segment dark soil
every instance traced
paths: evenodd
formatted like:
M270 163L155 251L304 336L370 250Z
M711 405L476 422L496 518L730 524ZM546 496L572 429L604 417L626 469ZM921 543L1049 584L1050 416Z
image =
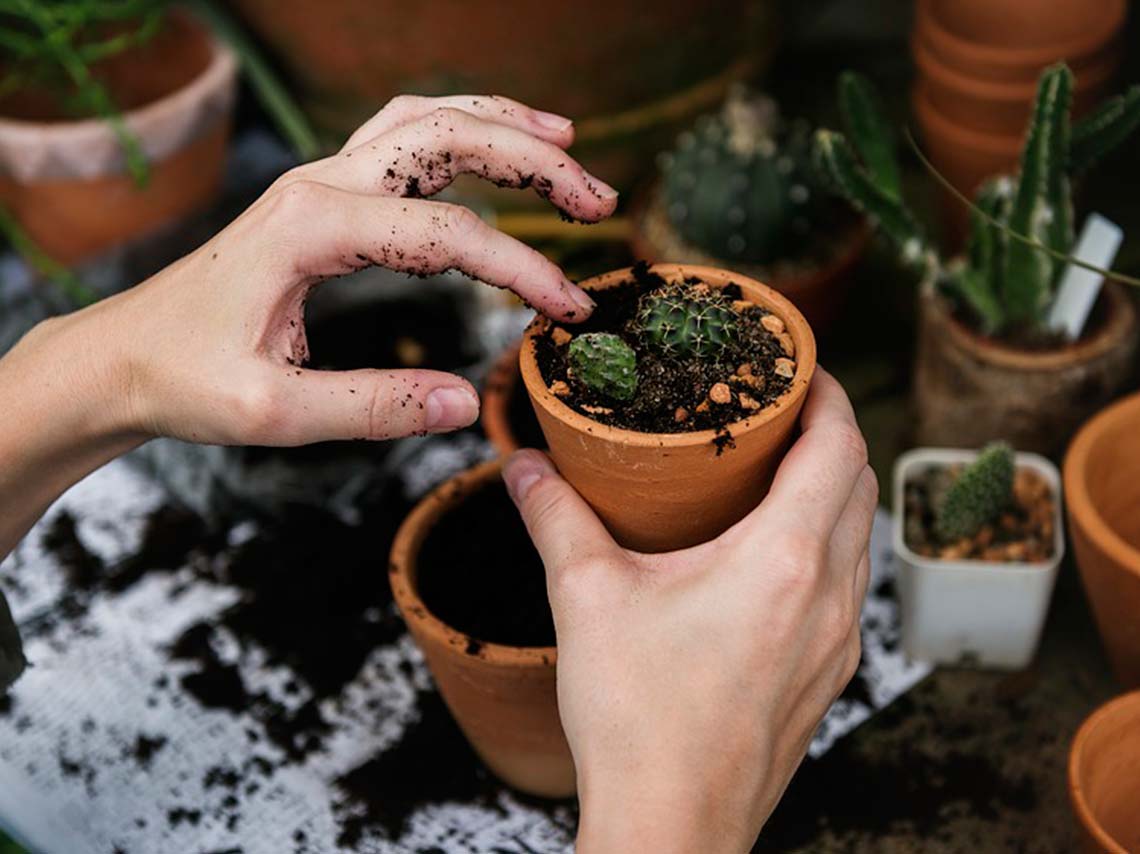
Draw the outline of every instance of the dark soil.
M643 263L632 268L630 282L593 294L598 306L589 319L566 330L575 334L603 331L618 334L636 351L638 363L638 388L633 400L620 404L567 379L567 345L554 342L554 325L535 340L535 353L540 371L548 386L558 381L568 383L571 393L562 399L575 410L601 423L647 433L676 433L711 429L720 430L755 413L741 405L740 391L752 397L763 408L777 400L789 388L790 380L774 373L775 359L786 356L780 344L759 322L768 312L756 306L741 311L738 337L717 360L665 357L644 346L630 329L641 296L666 283ZM716 383L727 383L733 392L729 403L707 403L710 390ZM754 376L762 378L761 387L738 384L733 377L740 365L750 365ZM733 299L741 298L740 287L730 284L723 291ZM683 420L678 420L677 411L683 408L687 414ZM689 283L700 284L695 277Z
M501 480L470 494L451 512L443 516L425 540L419 557L417 588L427 608L441 620L471 638L467 652L477 655L485 642L524 647L553 646L555 642L553 618L548 604L544 567Z

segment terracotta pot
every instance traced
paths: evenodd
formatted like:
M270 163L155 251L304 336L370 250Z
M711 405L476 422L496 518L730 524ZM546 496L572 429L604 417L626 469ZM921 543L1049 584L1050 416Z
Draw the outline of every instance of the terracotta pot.
M795 344L796 368L789 390L772 405L728 427L734 444L719 450L716 430L669 434L645 433L604 425L573 410L548 390L536 362L534 340L551 322L538 316L526 330L520 356L522 377L555 462L561 472L594 509L621 544L646 553L674 550L711 540L747 514L765 496L777 466L791 440L815 368L817 347L809 324L788 299L762 283L726 270L692 265L658 264L650 269L667 280L678 281L693 275L713 286L739 285L745 297L783 319ZM581 282L586 290L599 291L631 280L630 270L624 268Z
M108 124L100 119L72 121L57 118L50 101L27 91L0 104L0 201L10 209L33 240L50 255L67 264L82 260L201 208L215 196L220 184L235 95L237 64L234 55L188 15L174 14L152 44L115 58L115 67L100 73L117 102L137 105L125 111L123 120L138 139L151 166L147 186L139 188L127 172L121 146Z
M1103 290L1091 322L1095 325L1081 340L1054 350L1034 351L1015 349L971 331L952 316L949 304L941 297L925 294L920 301L920 328L915 368L916 432L919 445L975 447L999 438L1009 441L1016 449L1056 456L1086 417L1116 397L1131 380L1137 348L1136 312L1130 298L1119 285L1110 282Z
M519 356L521 342L508 347L495 362L488 374L483 387L480 416L481 425L488 439L500 456L507 457L521 447L510 420L510 410L512 398L519 390Z
M1081 828L1081 851L1087 854L1125 854L1140 851L1140 767L1140 692L1134 692L1116 698L1098 709L1082 724L1073 741L1069 756L1068 775L1070 797Z
M1078 567L1116 677L1125 687L1140 687L1140 513L1136 512L1140 504L1140 395L1130 396L1092 418L1079 432L1065 457L1064 472L1070 530Z
M422 544L437 521L479 489L501 476L501 462L492 460L454 477L423 499L402 524L393 543L389 573L394 599L413 637L424 654L443 699L478 755L501 780L527 794L557 798L573 796L576 786L574 764L560 723L556 694L556 651L554 647L514 647L484 642L476 653L468 653L469 637L433 616L417 592L417 561Z
M834 255L826 265L813 267L798 265L796 259L769 266L735 263L716 258L684 240L671 225L656 186L634 210L631 248L635 257L652 263L669 262L715 266L730 263L744 275L760 280L789 298L805 317L816 335L823 337L841 315L850 287L852 274L864 255L873 230L864 218L857 219L847 233L838 236L840 243Z
M915 36L943 66L981 81L1016 83L1034 83L1043 68L1059 60L1065 60L1079 77L1087 67L1103 62L1105 54L1116 49L1127 12L1126 0L1005 0L919 0L916 7Z

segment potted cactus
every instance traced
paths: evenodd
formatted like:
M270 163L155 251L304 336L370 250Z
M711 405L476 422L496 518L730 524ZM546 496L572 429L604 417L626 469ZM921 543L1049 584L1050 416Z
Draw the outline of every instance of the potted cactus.
M900 584L903 645L909 657L946 664L969 664L998 668L1021 668L1030 661L1037 647L1064 547L1061 519L1060 478L1055 465L1037 454L1015 453L1006 443L992 443L980 451L924 448L908 452L898 459L894 471L894 549L901 563Z
M785 297L756 281L727 271L697 266L643 264L583 281L599 305L587 322L568 328L538 316L527 329L519 356L523 381L556 464L623 545L642 551L670 551L710 540L746 514L763 497L794 428L815 368L815 340L805 318Z
M877 110L875 96L866 80L848 71L840 80L846 114L859 117L850 129L858 154L841 133L821 129L816 135L813 155L823 174L897 246L902 260L921 274L920 334L915 371L918 441L925 444L981 443L1004 437L1020 448L1052 454L1060 451L1080 423L1118 394L1130 379L1137 345L1136 317L1132 302L1116 283L1107 282L1082 336L1074 342L1049 327L1048 319L1062 273L1074 244L1071 182L1140 125L1140 87L1112 99L1070 129L1069 116L1073 74L1061 63L1043 73L1017 176L995 176L976 195L967 250L961 257L942 258L905 204L900 191L893 136ZM1021 238L1027 237L1058 254L1054 256Z
M774 100L735 87L717 115L704 117L679 137L673 150L660 155L660 176L635 219L634 254L650 261L674 261L729 267L764 282L789 297L821 334L840 313L849 275L863 253L870 233L865 220L835 195L821 187L812 170L810 129L805 121L784 121Z

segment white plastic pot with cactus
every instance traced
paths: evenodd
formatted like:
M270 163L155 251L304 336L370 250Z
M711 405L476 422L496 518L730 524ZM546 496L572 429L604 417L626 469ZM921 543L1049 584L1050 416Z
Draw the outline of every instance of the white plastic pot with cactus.
M942 664L1014 669L1026 666L1033 658L1041 635L1064 548L1060 476L1054 464L1036 454L1016 453L999 442L980 451L926 448L910 451L899 458L894 469L893 544L902 569L899 576L903 646L909 658Z

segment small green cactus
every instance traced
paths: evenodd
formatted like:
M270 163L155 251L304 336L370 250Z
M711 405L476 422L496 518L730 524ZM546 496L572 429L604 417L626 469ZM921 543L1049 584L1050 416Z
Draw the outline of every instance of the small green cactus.
M897 245L905 262L919 266L928 280L974 314L983 333L1000 336L1018 330L1042 333L1065 263L1008 233L1023 235L1062 255L1071 254L1074 238L1070 176L1082 173L1140 126L1140 86L1109 100L1070 130L1069 117L1073 85L1073 75L1062 62L1043 71L1016 178L998 175L980 188L974 202L985 216L973 211L965 264L948 266L925 236L901 197L892 136L868 81L852 72L844 72L839 82L839 99L852 142L834 131L817 131L813 159L828 182L877 223L882 232Z
M945 493L935 511L935 533L943 542L950 543L975 535L982 526L995 520L1011 504L1015 467L1013 450L1007 443L996 442L986 446L973 463L965 467Z
M568 357L573 379L592 391L616 401L627 401L635 395L638 381L636 355L633 349L618 336L610 333L587 333L575 337L569 344Z
M677 358L717 359L735 338L737 330L737 315L728 299L719 290L703 285L696 286L686 283L671 283L646 294L641 297L635 322L637 332L645 343L662 355Z
M820 195L809 171L811 146L809 129L802 123L784 124L775 103L767 97L751 95L741 88L730 93L719 115L702 117L692 129L681 134L673 151L661 155L663 202L671 225L685 241L716 257L740 262L762 264L795 254L810 241L818 216Z

